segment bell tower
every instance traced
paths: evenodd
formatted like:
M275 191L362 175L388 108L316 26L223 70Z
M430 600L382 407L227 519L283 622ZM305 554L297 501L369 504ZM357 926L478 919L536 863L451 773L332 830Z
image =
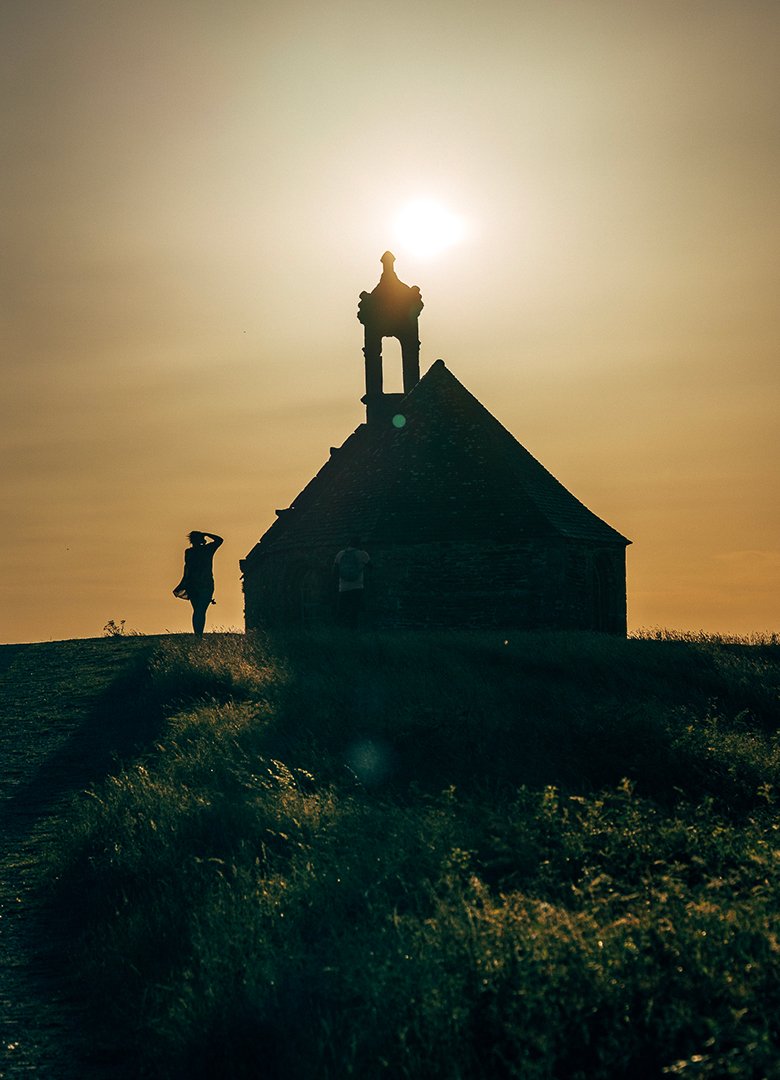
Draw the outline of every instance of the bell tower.
M361 292L357 317L364 327L365 342L364 346L366 391L362 400L366 405L366 418L369 425L384 421L392 416L397 404L416 384L420 379L418 321L423 304L419 287L407 285L400 281L394 270L395 257L388 251L381 258L383 269L379 282L372 292ZM384 394L383 388L382 342L383 337L395 337L400 342L402 356L403 394Z

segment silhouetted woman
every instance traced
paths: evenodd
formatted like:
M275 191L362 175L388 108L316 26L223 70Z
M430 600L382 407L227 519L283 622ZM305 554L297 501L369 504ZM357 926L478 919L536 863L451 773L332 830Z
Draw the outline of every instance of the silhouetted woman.
M194 634L200 638L203 634L207 609L213 600L214 587L213 568L213 558L216 551L223 541L218 535L199 531L193 531L188 534L191 546L184 552L184 573L181 581L173 591L175 597L191 601L193 611L192 622Z

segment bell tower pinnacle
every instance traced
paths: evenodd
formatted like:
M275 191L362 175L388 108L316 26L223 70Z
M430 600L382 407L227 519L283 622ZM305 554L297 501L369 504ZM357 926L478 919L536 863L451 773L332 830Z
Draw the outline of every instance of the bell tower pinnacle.
M394 270L395 257L388 251L381 258L383 271L379 282L371 293L361 292L357 317L364 327L365 342L364 346L366 391L362 401L366 404L368 424L380 422L391 416L398 401L416 385L420 378L418 320L423 304L419 287L407 285L400 281ZM385 336L399 339L402 354L403 394L384 394L383 389L382 340Z

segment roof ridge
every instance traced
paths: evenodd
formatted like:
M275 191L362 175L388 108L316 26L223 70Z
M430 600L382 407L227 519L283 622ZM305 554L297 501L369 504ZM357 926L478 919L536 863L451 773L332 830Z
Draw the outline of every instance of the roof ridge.
M386 542L419 543L434 539L484 537L485 530L508 543L532 536L606 544L631 543L575 497L460 381L439 358L396 406L406 417L407 423L360 424L330 456L258 542L248 558L257 550L310 543L329 545L356 530Z
M543 477L546 484L552 483L566 499L572 502L601 528L605 528L617 539L630 545L630 541L591 510L585 504L569 491L567 487L536 458L520 440L493 415L490 411L457 377L446 365L442 359L437 359L413 389L405 396L404 402L436 371L435 381L445 375L469 401L484 418L499 438L505 441L509 440L524 456L526 461ZM517 477L527 496L539 512L549 520L557 532L567 536L567 531L550 518L551 510L544 499L539 499L539 491L528 484L522 477Z

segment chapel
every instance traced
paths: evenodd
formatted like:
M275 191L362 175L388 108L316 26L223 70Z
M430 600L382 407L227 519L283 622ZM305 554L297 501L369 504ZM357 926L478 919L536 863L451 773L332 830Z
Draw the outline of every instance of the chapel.
M277 625L328 625L335 613L334 556L355 536L372 558L366 577L364 622L375 628L498 628L589 630L626 634L626 538L584 506L505 429L439 359L420 377L418 320L423 307L420 288L402 283L395 273L393 255L382 256L383 272L374 291L361 293L358 314L364 333L366 419L331 455L241 562L247 631ZM401 344L403 391L384 393L382 340L394 336Z

